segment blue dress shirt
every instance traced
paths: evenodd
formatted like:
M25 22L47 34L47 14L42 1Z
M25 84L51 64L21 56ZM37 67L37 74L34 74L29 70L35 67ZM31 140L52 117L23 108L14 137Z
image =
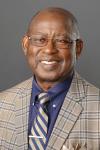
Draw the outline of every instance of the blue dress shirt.
M47 141L44 149L46 149L46 147L50 137L52 131L56 120L59 113L61 107L63 103L65 97L67 93L71 83L73 75L66 79L68 80L62 81L64 82L59 83L53 87L49 89L47 93L50 98L48 105L47 104L48 116L49 121L48 124L48 128ZM44 91L39 87L39 86L36 81L34 77L33 79L32 88L32 92L30 104L29 117L29 123L28 134L31 135L31 129L33 121L34 120L36 116L38 111L39 103L37 99L37 96L42 92Z

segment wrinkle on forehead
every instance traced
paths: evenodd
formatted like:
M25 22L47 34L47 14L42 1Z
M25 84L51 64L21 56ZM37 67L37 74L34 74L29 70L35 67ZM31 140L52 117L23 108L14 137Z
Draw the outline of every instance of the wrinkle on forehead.
M65 16L60 15L62 14L58 15L60 14L55 14L55 15L50 13L44 14L43 13L41 14L34 18L34 19L30 26L29 30L30 34L33 30L39 29L37 30L41 30L45 28L45 31L48 26L50 28L48 29L55 30L57 29L55 28L59 29L58 28L62 30L63 29L67 30L65 31L69 31L71 32L72 27L72 23L70 19L69 18L65 18Z
M77 25L77 21L75 17L68 11L61 8L48 8L44 10L39 12L34 16L33 17L29 25L28 29L27 34L31 34L34 28L35 31L35 28L39 27L40 28L39 26L41 26L41 31L42 29L47 27L47 24L51 24L50 25L52 29L55 27L55 24L58 24L60 29L60 26L62 29L62 24L64 29L64 27L66 28L66 32L70 32L72 34L74 33L75 36L75 33L77 38L79 35L79 30Z

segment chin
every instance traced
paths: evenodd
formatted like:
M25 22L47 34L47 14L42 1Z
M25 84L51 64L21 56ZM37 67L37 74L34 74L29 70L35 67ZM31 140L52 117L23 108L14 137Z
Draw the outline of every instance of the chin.
M59 77L57 73L56 75L52 74L49 73L45 75L41 74L42 75L36 75L37 79L41 80L42 81L50 82L54 82L58 81L61 77L60 75Z

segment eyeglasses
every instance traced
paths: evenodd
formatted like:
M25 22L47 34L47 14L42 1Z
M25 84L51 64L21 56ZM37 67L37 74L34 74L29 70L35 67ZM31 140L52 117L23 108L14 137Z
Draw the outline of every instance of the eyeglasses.
M74 41L75 41L77 40L72 40L67 37L63 36L56 36L52 39L53 38L48 38L48 36L47 35L35 34L37 35L28 36L28 38L30 41L31 45L39 47L43 47L47 45L49 40L51 39L52 40L55 47L59 49L67 49L71 48L72 45Z

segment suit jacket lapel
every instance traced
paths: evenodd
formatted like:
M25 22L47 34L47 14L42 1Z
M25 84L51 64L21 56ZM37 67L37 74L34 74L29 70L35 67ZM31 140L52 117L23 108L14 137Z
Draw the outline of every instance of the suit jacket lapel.
M17 145L22 147L20 148L23 149L29 149L27 148L28 142L28 122L29 112L30 100L31 96L32 84L32 79L30 79L26 82L23 83L25 84L21 84L19 93L17 95L19 96L16 96L16 109L15 107L16 111L15 109L16 117L16 121L15 119L16 125L17 141Z
M78 102L78 101L82 100L85 96L85 94L83 93L85 93L81 78L79 78L79 77L75 72L75 75L72 82L69 90L65 98L64 102L60 111L57 119L53 130L47 147L47 150L53 149L56 150L61 149L64 143L74 126L83 108L82 107Z

